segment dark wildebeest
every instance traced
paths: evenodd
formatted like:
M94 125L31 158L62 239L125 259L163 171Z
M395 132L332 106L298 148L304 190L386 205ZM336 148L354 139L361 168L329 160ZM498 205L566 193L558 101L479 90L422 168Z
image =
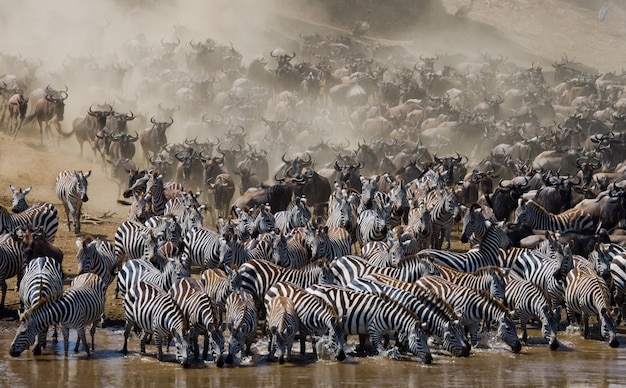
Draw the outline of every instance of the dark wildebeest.
M171 117L169 122L157 122L153 116L150 121L153 125L150 127L145 129L139 136L139 140L143 150L146 162L149 163L150 157L159 153L163 146L168 142L164 131L173 124L174 120Z
M74 134L80 146L80 156L83 157L83 148L84 142L88 142L94 153L94 161L96 158L95 139L97 133L103 129L106 125L107 118L112 114L113 110L112 106L105 104L110 109L106 110L93 110L91 106L85 115L81 115L75 118L72 123Z
M48 87L47 86L45 97L37 101L35 107L35 113L26 117L24 122L29 123L36 117L40 131L40 135L41 145L43 145L43 123L45 123L48 138L54 143L50 130L50 126L54 126L59 134L57 142L57 146L59 146L61 136L68 139L73 133L73 131L68 133L62 131L60 123L63 119L65 104L64 102L68 96L66 86L66 91L56 91Z

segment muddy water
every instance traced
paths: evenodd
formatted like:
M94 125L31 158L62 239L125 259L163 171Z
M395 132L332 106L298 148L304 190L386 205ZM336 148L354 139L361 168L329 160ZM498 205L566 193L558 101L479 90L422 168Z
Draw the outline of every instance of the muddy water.
M125 387L201 386L260 387L278 386L293 387L309 386L324 387L372 387L395 386L401 387L436 386L552 387L557 386L605 387L626 385L626 336L620 334L620 348L612 349L604 342L582 339L580 333L563 333L560 337L561 347L556 351L550 351L546 345L531 342L518 354L513 354L506 349L505 345L488 337L482 338L480 347L473 350L469 358L454 358L435 350L433 365L424 365L412 360L398 361L383 357L349 357L346 362L303 360L299 358L295 347L295 361L281 365L265 362L262 356L249 360L243 360L241 366L219 369L212 363L195 363L186 370L174 363L173 355L166 355L166 362L158 362L155 357L155 347L148 345L145 356L138 353L138 338L131 338L127 357L117 352L122 347L123 337L121 330L101 330L96 333L96 351L88 359L85 353L72 354L75 333L71 333L70 356L64 358L61 340L56 346L49 342L44 354L36 357L28 350L16 359L9 356L8 350L13 334L0 332L0 381L13 387L84 386ZM261 340L257 345L260 354L265 354L266 344Z

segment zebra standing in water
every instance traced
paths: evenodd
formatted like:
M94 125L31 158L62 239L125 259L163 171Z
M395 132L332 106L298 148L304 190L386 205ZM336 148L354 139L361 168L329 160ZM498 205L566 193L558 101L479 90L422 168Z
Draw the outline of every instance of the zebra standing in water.
M456 357L469 357L471 346L465 335L457 315L452 308L444 299L424 290L413 283L403 282L381 275L372 274L362 278L358 278L348 284L347 288L366 292L377 295L382 293L405 306L419 317L426 325L426 330L429 335L437 337L437 341L441 343L442 347ZM388 283L397 283L398 287Z
M47 202L42 202L36 204L25 210L17 214L12 214L4 207L0 205L0 234L8 233L12 233L18 228L40 228L45 237L48 242L53 243L57 232L59 223L58 212L55 206Z
M184 314L170 295L150 283L140 281L131 287L125 295L123 301L125 316L124 344L121 353L127 354L128 339L132 328L136 327L143 332L140 342L140 352L146 354L145 346L147 338L150 334L154 334L157 351L157 360L162 361L163 357L162 344L170 338L174 339L176 350L176 360L184 367L189 366L188 356L189 352L188 328Z
M224 346L223 328L221 326L216 304L206 292L201 284L193 278L185 277L176 281L169 290L170 295L181 309L187 320L190 328L190 343L196 360L199 359L199 354L198 337L201 333L204 337L204 346L202 356L202 360L207 360L209 348L214 350L214 358L218 367L223 366L224 360L223 354Z
M80 223L81 211L83 202L87 202L89 198L87 194L88 184L87 178L91 175L91 169L86 173L74 170L66 170L59 173L56 179L56 192L57 196L64 206L68 225L68 231L71 231L70 214L73 217L74 231L77 235L81 233L81 227Z
M104 283L96 274L84 274L77 277L97 277L96 281L77 282L67 290L56 300L46 300L40 299L37 304L24 312L20 326L12 343L9 352L11 356L17 357L34 343L38 333L45 330L52 324L57 323L61 325L64 341L64 348L65 356L68 356L69 346L69 329L75 329L78 333L77 345L82 342L88 355L90 354L89 344L86 339L85 328L88 324L92 324L101 319L104 309L106 289ZM91 325L92 345L95 326Z
M48 257L39 257L31 261L27 267L19 287L19 294L22 311L28 310L35 305L42 299L53 300L61 296L63 292L63 276L61 264L57 261ZM46 336L48 328L39 333L37 344L33 350L33 354L37 355L41 354L41 349L46 347ZM56 339L56 326L54 338Z
M453 223L459 221L461 217L461 208L457 197L455 193L447 188L442 189L434 189L425 194L424 205L430 212L433 231L432 235L433 245L437 250L442 248L444 237L446 241L445 250L450 250L451 238L451 231Z
M300 354L304 356L306 348L306 335L312 335L312 349L314 354L317 355L316 342L316 337L321 337L328 334L332 342L331 349L336 356L338 361L343 361L346 357L344 352L345 336L342 322L334 308L324 300L308 292L304 288L289 282L280 281L274 284L266 293L264 299L265 309L268 310L268 305L271 298L278 296L283 296L292 300L299 320L299 324Z
M362 346L364 337L369 336L374 349L378 354L385 351L382 341L382 335L389 333L397 333L398 337L408 339L408 346L411 353L420 358L423 363L428 364L432 363L432 356L427 341L427 337L424 332L422 323L418 316L401 304L383 294L375 295L364 292L345 289L329 285L312 285L306 290L332 304L340 316L345 317L344 324L344 330L347 335L360 335Z
M583 334L585 339L588 337L589 331L588 323L591 316L597 317L601 327L600 328L602 337L608 341L610 347L615 348L619 346L619 342L616 337L616 328L611 313L610 296L609 289L605 281L597 275L578 268L573 268L567 275L567 286L565 290L565 303L568 319L571 322L577 318L583 323L584 327Z
M166 258L167 262L162 271L158 270L154 265L147 260L130 260L125 263L117 274L117 287L115 295L116 299L121 292L123 298L128 289L140 281L149 283L164 291L168 291L178 278L189 276L189 270L182 261L174 258Z
M232 364L235 356L241 352L245 356L251 354L250 349L252 344L256 338L256 333L258 318L254 296L246 290L238 289L230 293L226 301L226 323L231 335L226 360L226 364Z
M544 338L547 339L551 350L555 350L560 346L557 339L558 321L560 316L561 308L560 305L553 311L549 295L536 285L529 281L522 278L515 274L508 274L506 281L506 305L512 310L512 319L519 319L522 330L522 342L527 343L528 336L527 333L526 323L533 320L537 320L541 322L541 331Z
M285 361L285 352L287 355L287 360L291 360L291 350L299 325L299 321L293 301L287 297L278 295L271 298L267 304L267 313L266 326L271 336L271 346L269 354L269 359L273 361L276 348L278 348L279 354L279 363L282 365Z
M518 353L522 347L516 332L515 326L511 319L510 313L503 303L492 297L486 293L480 293L470 287L460 286L457 285L437 276L426 276L419 279L416 283L425 289L437 294L451 304L456 311L462 311L461 317L461 323L470 334L472 345L475 346L478 342L478 328L481 322L485 322L488 326L493 322L497 322L498 326L497 331L499 336L511 349L514 353Z

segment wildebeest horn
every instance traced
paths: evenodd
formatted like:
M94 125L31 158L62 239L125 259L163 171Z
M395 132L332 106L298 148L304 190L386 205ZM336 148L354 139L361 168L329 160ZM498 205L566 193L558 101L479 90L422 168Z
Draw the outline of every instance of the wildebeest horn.
M153 117L155 116L151 117L150 122L155 125L157 124L155 117Z
M172 125L174 121L172 117L170 117L170 121L167 125L167 127L171 126Z

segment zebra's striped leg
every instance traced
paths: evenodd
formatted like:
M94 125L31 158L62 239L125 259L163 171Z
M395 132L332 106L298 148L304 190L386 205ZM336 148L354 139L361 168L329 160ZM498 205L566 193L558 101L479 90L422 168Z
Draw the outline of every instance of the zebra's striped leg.
M71 227L70 214L70 210L68 205L67 202L64 201L64 208L66 216L68 231L71 232Z
M145 332L141 334L140 345L140 352L143 354L147 353L146 352L146 344L148 341L149 335L149 333L145 333ZM159 348L161 346L159 342L158 344Z
M95 351L95 342L94 338L96 330L96 323L94 322L91 327L90 331L91 339L91 350L94 351Z
M133 325L128 322L127 321L125 325L124 336L124 343L123 347L121 351L122 354L127 354L128 352L127 348L128 340L132 326Z
M64 353L66 357L68 356L69 348L69 328L64 326L63 325L61 329L64 341ZM76 340L79 341L79 339Z
M300 355L304 356L306 351L306 335L302 334L299 334L300 348ZM315 339L314 341L314 338L312 342L313 346L313 354L316 355Z
M587 339L589 334L589 316L585 315L583 317L583 326L584 324L583 335L584 339Z
M469 331L471 343L472 347L475 347L478 343L478 328L476 325L472 325L467 328L468 332Z
M157 359L158 361L162 361L163 359L163 351L162 346L163 340L159 335L155 333L154 338L155 341L157 346Z
M2 294L2 295L0 303L0 311L4 312L4 310L6 295L8 286L7 285L5 279L0 279L0 287Z
M77 329L78 335L77 343L82 342L83 346L84 349L87 354L88 357L90 354L89 342L87 342L86 335L85 327L80 327Z
M521 340L526 344L528 343L527 330L526 322L525 320L521 320L520 323L521 329L522 327L522 332L523 332Z

